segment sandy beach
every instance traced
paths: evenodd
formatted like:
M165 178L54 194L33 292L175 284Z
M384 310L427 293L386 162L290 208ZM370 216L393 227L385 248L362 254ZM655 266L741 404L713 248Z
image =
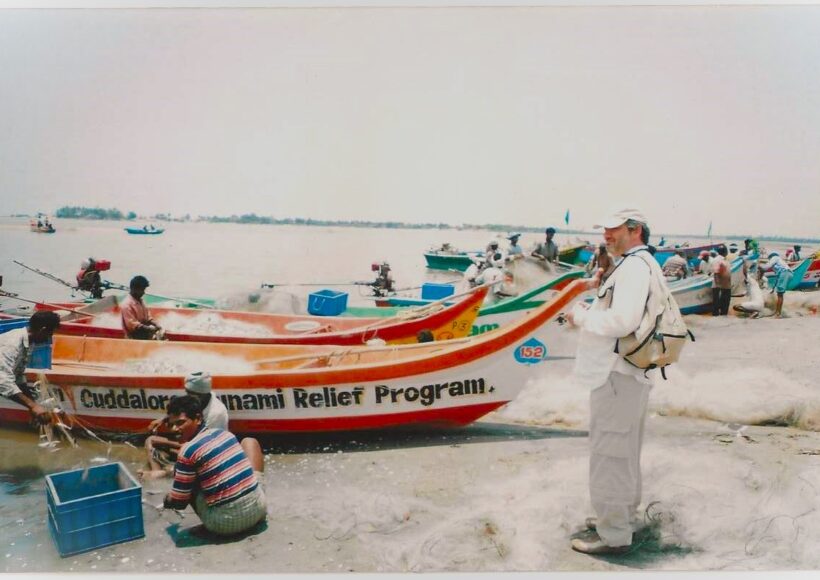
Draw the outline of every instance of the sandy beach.
M587 447L588 395L571 380L572 361L557 361L508 405L464 430L274 438L266 441L265 486L269 503L267 524L240 539L220 540L198 533L199 520L189 508L181 513L157 510L170 481L147 482L142 493L146 538L64 559L59 557L47 532L43 473L95 463L106 457L124 462L133 474L141 465L141 451L120 443L109 447L83 439L79 448L32 452L35 436L21 431L0 443L10 468L3 477L4 493L18 496L10 506L0 507L0 524L3 530L3 572L408 572L656 570L811 570L819 568L817 510L820 504L820 395L813 379L820 369L816 356L820 327L811 309L819 294L801 294L786 303L790 319L687 316L697 338L665 381L659 378L651 395L643 460L645 529L637 534L633 552L621 557L590 557L573 552L568 545L591 511L587 488ZM567 340L574 340L574 330L567 329Z
M147 463L141 435L50 445L29 425L15 403L0 397L0 573L77 574L712 572L820 571L820 270L811 269L820 250L820 73L820 6L812 2L430 2L290 0L239 2L25 2L0 7L0 192L0 312L29 315L36 306L62 309L96 295L124 298L135 279L154 305L169 301L262 313L292 313L349 314L378 305L388 270L398 299L470 286L471 261L498 266L481 272L503 294L522 297L563 271L548 255L582 267L597 247L597 267L629 248L612 237L615 230L655 247L660 265L674 249L711 276L704 251L736 248L783 283L781 260L795 265L793 283L812 290L786 292L783 318L773 316L776 296L763 288L766 307L760 318L686 316L696 338L650 393L642 457L643 502L632 550L621 556L593 557L572 551L571 540L588 534L589 391L572 378L578 332L557 315L537 332L528 321L500 340L467 339L452 351L434 342L470 331L471 321L415 319L402 340L436 339L414 351L351 353L346 347L373 342L364 332L331 356L272 349L260 360L168 344L155 357L131 355L141 348L80 339L54 357L52 372L35 372L44 405L56 404L99 429L146 431L191 371L211 372L216 395L230 402L235 430L310 429L464 419L495 409L465 428L268 436L264 440L267 520L240 538L222 539L205 534L195 511L161 509L171 479L144 481L141 491L145 537L61 559L48 528L47 475L120 461L134 477ZM170 311L163 331L208 334L211 340L282 341L258 316L214 317ZM64 318L62 333L106 332L121 343L122 313L112 309L90 325ZM706 277L676 286L681 308L693 313L713 296ZM336 341L321 321L288 320L284 329L318 343ZM0 354L13 363L21 351L19 341ZM508 302L484 316L515 316ZM731 302L759 307L757 292ZM509 322L484 318L476 333ZM359 329L383 334L384 318Z

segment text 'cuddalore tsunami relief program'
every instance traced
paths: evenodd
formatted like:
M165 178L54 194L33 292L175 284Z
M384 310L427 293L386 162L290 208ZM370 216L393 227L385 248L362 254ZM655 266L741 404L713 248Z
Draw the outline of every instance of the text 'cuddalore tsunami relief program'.
M347 389L332 387L253 390L244 392L240 391L216 395L230 411L331 408L368 405L368 393L363 386ZM486 385L485 378L478 378L419 386L395 387L376 385L372 388L372 404L379 405L414 403L427 407L447 398L481 395L495 392L495 387ZM124 409L154 411L163 409L172 396L164 393L152 393L145 389L119 389L88 387L79 387L77 399L81 406L88 409Z

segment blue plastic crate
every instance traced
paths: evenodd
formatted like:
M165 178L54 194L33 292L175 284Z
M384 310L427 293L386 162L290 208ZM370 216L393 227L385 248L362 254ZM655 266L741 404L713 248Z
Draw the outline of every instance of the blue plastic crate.
M37 344L32 344L29 350L28 368L39 369L50 369L52 366L52 342L50 339L47 343Z
M445 298L454 294L455 288L453 284L423 283L421 291L421 298L427 300L439 300Z
M49 530L60 554L64 557L139 538L145 537L142 510L142 488L120 461L92 467L61 472L46 476L46 488Z
M324 316L335 316L340 314L346 310L348 297L348 293L325 289L309 294L308 307L308 312L313 315Z
M28 318L15 318L13 319L4 319L0 320L0 334L7 332L14 329L21 328L25 328L28 323Z

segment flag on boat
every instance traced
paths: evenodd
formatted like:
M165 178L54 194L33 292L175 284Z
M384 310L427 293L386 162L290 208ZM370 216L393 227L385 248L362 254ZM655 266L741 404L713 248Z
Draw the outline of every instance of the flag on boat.
M711 237L712 227L712 221L710 221L709 224L707 232L707 237Z
M570 216L570 212L568 208L567 210L564 217L565 224L567 225L569 224Z

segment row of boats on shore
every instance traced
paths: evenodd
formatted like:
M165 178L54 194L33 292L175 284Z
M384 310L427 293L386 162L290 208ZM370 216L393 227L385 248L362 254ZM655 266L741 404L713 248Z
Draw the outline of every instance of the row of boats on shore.
M196 300L197 308L151 305L151 315L166 329L166 341L125 340L119 321L119 297L109 296L91 303L38 304L37 308L59 310L62 322L51 347L50 368L28 368L26 378L46 389L42 397L84 427L98 431L139 432L162 410L169 397L182 393L185 373L198 370L212 373L214 392L229 409L232 430L241 433L332 431L427 425L465 425L512 400L544 364L574 356L574 344L560 315L584 293L583 270L575 267L521 294L490 303L486 286L412 307L348 308L339 316L316 316L218 310ZM711 276L699 275L669 283L684 315L711 309ZM744 272L755 269L757 255L731 261L733 295L744 295ZM15 403L0 398L0 421L27 423L29 413ZM820 260L811 257L794 266L795 288L810 271L820 276ZM0 328L20 323L20 318L0 313ZM422 336L433 338L432 342L420 342Z
M169 333L170 341L137 341L105 336L111 329L93 322L97 316L115 307L115 301L72 309L53 341L51 369L27 369L27 379L50 385L50 399L66 413L95 431L141 432L171 396L182 393L185 372L145 372L146 366L187 362L212 373L214 393L225 402L231 417L231 430L244 433L264 433L284 431L328 431L420 425L464 425L513 399L532 375L534 366L553 359L559 343L549 333L548 326L584 288L576 282L516 321L496 331L468 337L488 287L477 288L450 306L429 308L413 317L363 319L336 317L316 328L306 324L312 318L256 313L205 312L201 314L276 324L277 335L241 338L217 334L198 335ZM0 420L13 422L28 421L26 410L4 399L0 403ZM240 372L219 372L231 359L244 361L248 367ZM160 323L181 310L151 309ZM435 341L417 343L418 330L432 330ZM139 361L142 371L133 372Z

